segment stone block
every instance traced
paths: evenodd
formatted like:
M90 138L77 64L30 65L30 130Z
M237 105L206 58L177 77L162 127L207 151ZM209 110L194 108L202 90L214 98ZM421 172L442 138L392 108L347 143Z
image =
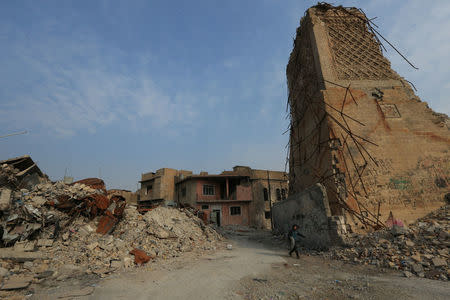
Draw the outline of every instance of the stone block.
M54 241L51 239L39 239L37 242L37 246L40 247L50 247L52 246Z
M11 196L12 190L7 188L4 188L0 189L0 211L8 210L11 204Z
M447 266L447 261L445 259L437 257L436 257L432 259L432 262L434 266L439 267L443 266Z
M33 279L33 276L16 276L10 278L6 280L1 289L2 290L14 290L27 288L31 283Z

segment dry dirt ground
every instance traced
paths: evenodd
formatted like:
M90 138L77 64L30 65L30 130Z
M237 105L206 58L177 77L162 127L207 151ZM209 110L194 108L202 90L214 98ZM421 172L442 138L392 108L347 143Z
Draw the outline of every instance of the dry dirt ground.
M58 298L89 299L258 299L450 299L450 283L418 278L403 278L400 272L384 271L368 266L356 266L305 254L298 259L288 257L284 241L274 240L268 232L250 232L235 232L227 235L228 239L220 250L208 253L202 256L190 253L166 262L154 263L133 271L119 273L102 280L90 278L73 279L59 283L57 287L49 286L36 291L31 299L54 299ZM226 244L232 244L232 250L226 250Z

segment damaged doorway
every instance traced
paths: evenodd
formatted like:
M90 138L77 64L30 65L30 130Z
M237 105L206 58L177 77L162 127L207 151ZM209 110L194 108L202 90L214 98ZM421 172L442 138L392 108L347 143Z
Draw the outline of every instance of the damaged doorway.
M219 227L221 226L221 210L219 209L213 209L211 215L211 221Z

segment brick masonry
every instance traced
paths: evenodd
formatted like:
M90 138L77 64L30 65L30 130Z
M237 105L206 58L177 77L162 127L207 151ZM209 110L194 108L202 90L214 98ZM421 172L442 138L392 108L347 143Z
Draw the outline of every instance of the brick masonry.
M349 228L354 231L368 230L385 222L390 212L397 218L409 223L442 205L445 194L449 192L450 159L449 154L450 147L449 120L446 115L435 113L415 95L408 83L390 68L390 63L383 55L374 35L369 31L363 14L358 10L319 5L309 9L301 20L287 68L291 123L290 138L289 183L290 195L300 192L317 183L322 183L326 188L331 216L344 216Z

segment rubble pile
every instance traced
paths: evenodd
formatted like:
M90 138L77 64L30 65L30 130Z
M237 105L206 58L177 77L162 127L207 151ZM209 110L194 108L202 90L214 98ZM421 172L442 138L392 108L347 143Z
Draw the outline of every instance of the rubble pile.
M183 252L198 250L214 250L220 237L211 227L204 225L202 221L189 211L172 208L159 207L142 215L138 213L136 209L131 207L125 209L123 218L118 224L113 233L104 235L96 232L95 228L100 222L95 219L91 221L84 217L77 218L62 234L60 238L40 247L48 256L52 258L50 263L53 271L64 270L69 266L79 274L96 274L102 277L121 268L127 268L145 263L152 259L165 259L178 256ZM66 271L51 274L55 278L61 280L65 278Z
M105 215L105 217L113 220L108 227L109 231L117 223L125 204L120 196L109 199L105 196L104 182L99 179L89 179L95 183L91 186L78 182L72 185L67 185L61 182L37 184L30 191L26 189L13 189L6 187L0 188L0 208L1 212L0 225L1 243L3 247L13 246L18 241L34 240L38 238L57 238L61 229L67 227L78 215L83 215L92 219L98 215Z
M0 186L11 186L15 187L18 185L18 181L16 175L19 171L19 170L7 164L3 164L1 165L0 166Z
M395 225L388 229L376 231L366 235L354 235L350 237L348 243L351 247L343 248L339 247L333 248L325 255L335 259L364 264L368 264L400 270L408 277L415 275L432 279L449 280L450 276L449 262L450 232L450 215L449 211L450 205L447 205L439 209L422 218L407 228Z
M135 208L127 208L124 220L119 223L113 235L131 245L146 251L152 256L169 257L178 256L178 252L186 252L191 251L196 248L200 248L204 250L212 250L216 241L220 240L220 237L216 231L209 226L206 226L201 219L196 216L188 209L174 209L163 207L158 207L144 215L140 215Z
M15 262L3 263L13 273L36 278L50 277L56 280L63 280L67 278L89 274L96 274L102 277L119 269L128 268L146 263L152 259L165 259L178 256L183 252L198 250L214 250L221 237L210 227L203 224L203 222L188 210L180 210L173 208L158 207L144 215L138 214L135 208L127 208L124 213L124 217L118 225L113 233L104 235L95 231L98 220L89 221L86 217L77 218L66 230L61 232L61 237L55 240L49 239L43 239L16 243L14 249L18 251L33 251L38 249L46 255L36 262L19 263Z
M105 186L102 180L93 178L76 182L69 185L61 182L36 184L31 190L15 188L5 182L14 182L14 170L8 170L0 174L4 184L0 186L0 278L2 282L0 289L8 289L12 286L26 287L32 282L38 282L48 279L59 280L89 274L95 274L102 277L119 269L141 265L153 259L165 259L178 256L183 252L198 250L214 250L220 237L212 228L204 224L191 210L159 207L142 215L133 207L127 207L123 197L118 195L107 197Z

